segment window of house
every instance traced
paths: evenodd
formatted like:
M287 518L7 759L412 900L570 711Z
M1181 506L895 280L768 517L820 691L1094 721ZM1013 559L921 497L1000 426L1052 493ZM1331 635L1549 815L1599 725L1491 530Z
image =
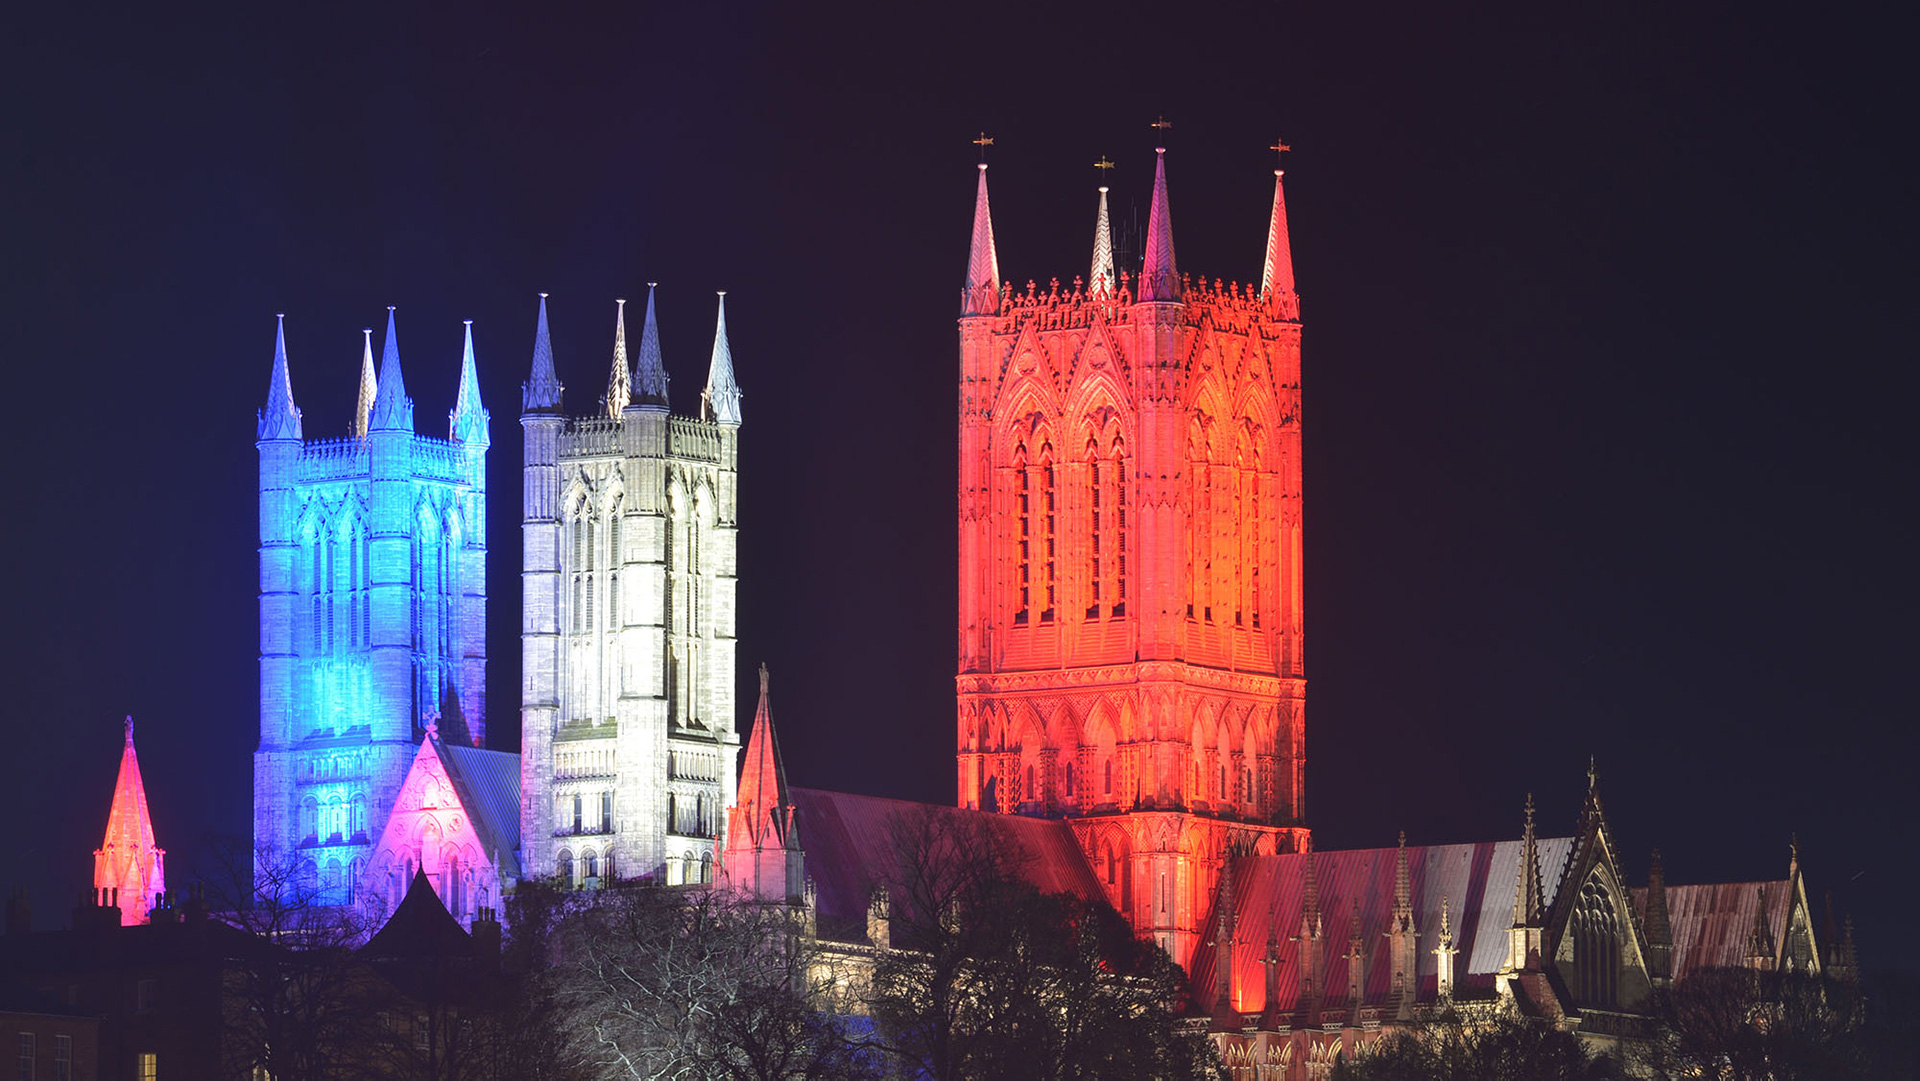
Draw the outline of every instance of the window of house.
M142 1052L137 1057L137 1073L138 1081L157 1081L158 1077L157 1062L157 1054L150 1052Z
M22 1032L18 1034L19 1075L20 1081L33 1081L36 1056L36 1035L31 1032Z
M72 1081L72 1037L67 1035L55 1035L55 1081Z
M576 834L582 830L583 820L583 798L579 793L572 796L572 829Z
M600 805L600 827L603 832L611 832L613 819L613 793L609 791L602 791Z

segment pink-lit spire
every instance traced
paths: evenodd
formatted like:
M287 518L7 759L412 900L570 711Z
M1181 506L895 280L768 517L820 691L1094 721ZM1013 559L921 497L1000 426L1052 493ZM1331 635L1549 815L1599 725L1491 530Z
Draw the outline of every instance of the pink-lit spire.
M371 345L371 328L363 328L363 356L355 414L350 433L356 438L364 438L369 430L372 411L377 392L377 381Z
M742 846L754 848L779 847L786 843L792 814L784 773L770 716L768 694L769 674L763 664L760 668L760 695L738 786L737 801L729 816L729 847Z
M1177 270L1171 224L1164 160L1165 148L1156 148L1156 167L1145 247L1145 256L1139 283L1138 299L1145 301L1177 301L1180 297L1180 283Z
M164 851L156 845L133 739L133 721L126 718L123 752L103 845L95 853L94 888L104 892L101 903L112 903L117 899L123 925L146 924L149 910L164 891Z
M1093 295L1111 295L1117 287L1108 204L1108 187L1103 185L1098 188L1100 196L1098 208L1092 262L1087 291Z
M1295 290L1283 186L1284 170L1276 169L1274 194L1267 240L1261 291L1263 297L1292 294Z
M257 440L301 439L301 413L293 400L284 335L284 315L276 315L276 337L275 352L268 399L258 416Z
M975 211L966 281L963 290L962 315L990 314L998 310L1000 281L991 217L986 176L987 163L981 162L979 168Z
M627 356L624 316L625 299L617 299L616 335L605 405L609 417L617 420L631 400L630 368Z

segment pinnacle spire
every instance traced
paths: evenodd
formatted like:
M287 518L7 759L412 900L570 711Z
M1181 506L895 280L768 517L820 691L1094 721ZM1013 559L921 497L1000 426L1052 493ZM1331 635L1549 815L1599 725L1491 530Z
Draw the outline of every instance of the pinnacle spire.
M1164 162L1165 148L1156 148L1156 167L1146 239L1144 263L1140 275L1138 300L1177 301L1180 297L1180 285L1171 230L1170 212Z
M399 352L393 307L390 305L377 392L370 420L370 431L395 430L413 431L413 404L406 393Z
M1529 928L1541 926L1544 918L1544 896L1534 818L1535 812L1532 794L1528 793L1525 809L1525 823L1520 856L1519 885L1515 900L1513 926Z
M556 375L550 339L546 300L548 294L541 292L533 354L529 379L523 386L523 413L560 412L563 386Z
M125 720L123 751L103 844L95 853L94 889L117 894L123 926L144 923L157 895L164 892L164 851L156 846L133 738L133 723L130 716Z
M351 434L356 438L365 438L370 426L370 418L377 395L377 381L371 345L372 328L363 328L363 354L359 386Z
M616 334L608 387L605 399L605 408L610 418L617 419L631 401L629 364L627 359L624 307L626 300L617 299Z
M654 294L657 283L649 282L647 302L638 354L634 368L633 383L634 405L665 409L668 404L668 377L663 363L656 320Z
M963 287L962 315L992 314L998 309L1000 281L991 217L986 176L987 163L979 163L976 201L966 280Z
M1294 293L1295 288L1283 186L1284 170L1276 169L1274 195L1266 246L1261 292L1262 297L1286 296Z
M1322 929L1322 918L1315 866L1316 861L1313 853L1309 852L1304 855L1304 897L1302 913L1301 938L1318 938Z
M1412 911L1410 880L1410 872L1405 833L1401 830L1399 837L1395 876L1394 913L1395 924L1411 925Z
M705 417L719 424L738 427L741 423L740 402L743 394L735 381L729 342L727 337L724 302L725 292L720 290L716 333L707 385L702 397Z
M472 320L464 320L464 341L460 380L453 409L449 413L450 438L457 442L484 445L490 443L488 428L489 413L482 404L472 337Z
M1100 198L1098 208L1092 261L1088 284L1089 293L1095 295L1111 295L1117 288L1107 195L1109 188L1103 185L1099 189Z
M787 868L787 854L798 854L799 845L794 830L794 814L770 712L767 667L760 665L760 695L738 783L736 801L729 814L723 865L732 879L758 894L784 899L802 891L798 862Z
M302 436L300 411L294 403L284 337L284 315L276 315L276 333L275 352L268 396L265 405L259 413L257 425L257 439L262 441L288 439L299 440Z

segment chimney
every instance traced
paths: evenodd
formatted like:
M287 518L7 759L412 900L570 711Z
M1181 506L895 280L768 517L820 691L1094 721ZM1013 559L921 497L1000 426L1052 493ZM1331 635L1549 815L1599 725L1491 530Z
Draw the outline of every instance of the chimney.
M502 930L494 908L480 906L471 926L472 946L479 970L486 973L497 973L500 966L502 939Z
M25 889L21 888L15 890L8 900L6 910L6 935L23 935L31 932L31 916L30 905Z

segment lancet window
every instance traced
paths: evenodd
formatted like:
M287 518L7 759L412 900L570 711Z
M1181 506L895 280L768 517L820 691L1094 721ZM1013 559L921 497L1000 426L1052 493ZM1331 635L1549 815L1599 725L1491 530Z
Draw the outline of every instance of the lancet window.
M1613 1005L1617 1000L1621 955L1621 942L1617 918L1611 894L1596 875L1588 879L1581 889L1573 920L1574 942L1574 963L1581 1003L1598 1006Z
M1026 452L1023 445L1016 450L1015 469L1017 475L1016 512L1018 535L1017 539L1018 551L1016 578L1017 602L1014 618L1015 624L1026 624L1030 617L1032 578L1032 545L1034 541L1032 523L1032 478L1028 468Z
M1056 473L1050 445L1043 445L1041 452L1041 464L1037 471L1040 491L1041 511L1039 523L1043 556L1042 585L1045 605L1039 616L1041 623L1053 622L1057 609L1057 536Z
M1124 443L1116 437L1109 456L1103 459L1097 443L1090 441L1088 448L1088 569L1090 602L1085 614L1089 619L1105 615L1122 618L1126 613L1128 549L1127 542L1127 494Z

